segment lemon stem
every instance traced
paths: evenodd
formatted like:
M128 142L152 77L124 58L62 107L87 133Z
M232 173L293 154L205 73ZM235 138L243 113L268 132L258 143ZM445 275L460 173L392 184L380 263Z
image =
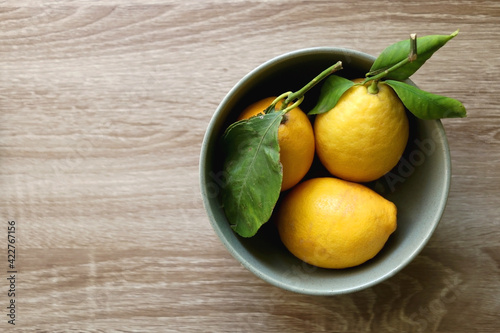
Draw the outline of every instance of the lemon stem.
M278 102L284 99L291 94L293 93L290 91L288 92L286 92L277 97L271 104L271 106L275 106Z
M408 58L409 62L412 62L416 60L417 58L417 47L416 34L411 34L410 37L410 50Z
M299 106L302 102L304 98L304 96L302 96L291 105L287 107L283 110L286 114L287 113L293 109Z
M300 105L304 98L304 96L302 96L302 97L295 101L292 105L288 106L285 108L282 107L281 110L286 112L287 113ZM286 92L277 97L271 104L274 110L275 105L280 101L284 99L291 94L293 93L291 92Z
M377 94L379 91L378 84L378 80L374 80L367 89L369 94Z
M337 63L322 72L308 83L304 87L297 91L292 93L286 93L282 95L275 100L276 104L281 98L280 97L286 94L288 94L281 107L281 110L285 110L289 109L288 106L291 102L296 101L293 105L293 108L290 108L290 110L298 106L302 101L306 92L307 92L317 84L331 74L341 69L342 69L342 62L338 61Z

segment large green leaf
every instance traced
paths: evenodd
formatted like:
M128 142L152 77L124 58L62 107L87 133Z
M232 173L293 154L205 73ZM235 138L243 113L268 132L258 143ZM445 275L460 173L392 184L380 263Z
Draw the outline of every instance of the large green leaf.
M413 74L439 49L447 43L447 42L458 34L458 30L449 35L432 35L421 37L416 39L417 45L417 59L389 73L385 78L397 80L404 80L408 78ZM371 76L376 73L380 72L393 66L407 58L410 52L410 40L408 39L388 46L376 59L367 75Z
M455 99L430 93L403 82L391 80L386 80L385 83L392 87L406 108L417 117L421 119L432 119L466 117L466 112L465 108L461 102Z
M348 89L354 85L352 81L336 75L332 75L326 79L322 86L319 97L318 102L312 110L307 114L312 115L324 113L332 109L337 103L341 97Z
M222 191L222 201L225 212L231 226L235 232L244 237L250 237L256 234L259 228L269 220L280 193L282 178L282 169L279 158L278 129L284 114L281 110L255 116L249 119L236 122L227 129L223 137L223 141L226 155L223 168L227 176L227 181Z

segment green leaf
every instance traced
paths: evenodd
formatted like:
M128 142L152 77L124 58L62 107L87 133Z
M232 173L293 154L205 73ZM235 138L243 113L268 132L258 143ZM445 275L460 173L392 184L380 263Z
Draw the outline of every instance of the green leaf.
M282 169L279 158L278 129L284 114L282 111L276 111L236 122L229 127L224 134L223 140L226 156L224 163L224 171L227 176L227 182L222 191L222 201L225 212L231 226L235 232L244 237L250 237L256 234L259 228L268 221L280 194L282 178Z
M385 78L397 80L404 80L408 78L413 74L439 49L447 43L447 42L458 34L458 30L449 35L432 35L421 37L416 39L417 43L417 59L412 62L409 62L403 66L389 73ZM410 40L408 39L393 44L382 51L373 64L367 76L372 76L397 64L407 58L410 52Z
M343 94L350 88L355 84L352 81L336 75L332 75L327 78L322 86L318 102L312 110L307 115L312 115L324 113L332 109L337 103Z
M421 119L433 119L466 117L466 112L465 108L461 102L455 99L430 93L400 81L386 80L385 83L392 87L406 108L417 117Z

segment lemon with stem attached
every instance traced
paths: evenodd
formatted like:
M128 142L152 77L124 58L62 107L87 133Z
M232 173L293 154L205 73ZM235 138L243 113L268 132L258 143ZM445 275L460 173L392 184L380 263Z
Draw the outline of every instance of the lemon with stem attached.
M297 184L304 177L311 167L314 158L315 148L315 142L313 130L310 120L304 112L298 107L294 107L284 115L278 130L278 140L280 151L280 162L282 166L283 178L282 180L281 191L288 190ZM275 101L276 97L269 97L258 101L247 107L240 115L238 120L247 119L262 113ZM280 101L275 104L275 109L279 110L282 103Z
M365 84L359 84L364 80L356 79L356 84L344 93L333 109L316 117L314 124L316 151L321 162L331 174L346 180L358 182L367 182L375 180L386 174L397 164L405 149L409 134L409 124L404 105L390 86L381 82L369 82Z

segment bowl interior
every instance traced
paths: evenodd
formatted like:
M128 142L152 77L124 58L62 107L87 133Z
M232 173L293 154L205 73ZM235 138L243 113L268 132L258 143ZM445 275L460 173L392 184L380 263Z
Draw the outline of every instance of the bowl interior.
M260 66L243 78L227 95L217 109L209 125L203 142L200 163L200 177L203 200L210 221L216 233L231 254L248 269L264 280L278 287L300 293L316 295L331 295L356 291L373 285L395 274L416 256L427 242L441 218L448 194L450 179L450 156L445 134L440 121L419 120L409 114L411 130L407 148L399 164L387 175L367 185L396 204L398 211L398 229L391 236L382 251L373 259L357 267L340 270L321 269L307 264L296 258L284 247L272 223L266 223L253 238L241 238L232 231L220 203L219 196L224 186L225 178L222 168L223 159L219 140L226 127L233 122L244 107L259 99L299 89L319 73L339 60L343 61L343 69L336 74L349 78L363 77L374 61L374 57L351 50L332 48L314 48L295 51L271 60ZM320 84L307 93L301 108L306 112L312 108L317 101L320 89ZM308 177L328 175L316 160Z

